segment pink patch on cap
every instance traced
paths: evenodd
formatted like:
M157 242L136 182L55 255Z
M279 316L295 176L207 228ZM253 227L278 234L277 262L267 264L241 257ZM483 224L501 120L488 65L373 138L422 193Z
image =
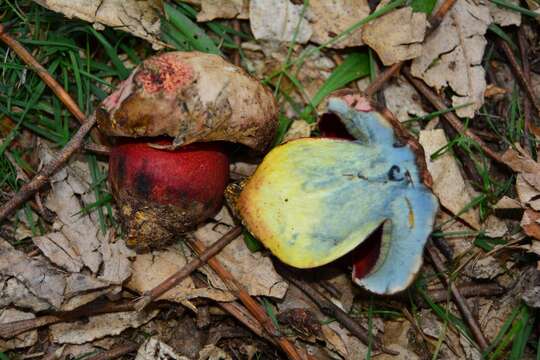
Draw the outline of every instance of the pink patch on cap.
M191 82L193 75L193 69L187 64L178 60L173 54L165 54L149 59L145 61L142 68L135 77L136 82L140 84L146 92L153 93L160 91L168 93L173 92Z
M358 111L367 112L373 111L373 110L368 99L360 95L356 94L352 95L346 95L341 98L351 107Z

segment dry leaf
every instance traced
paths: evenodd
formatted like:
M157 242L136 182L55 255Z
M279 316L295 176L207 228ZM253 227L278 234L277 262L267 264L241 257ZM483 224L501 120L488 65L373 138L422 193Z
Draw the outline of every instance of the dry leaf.
M129 259L135 257L136 253L127 247L124 240L118 240L110 244L106 239L102 244L101 251L103 255L103 267L102 274L98 277L101 279L109 282L112 284L122 284L131 274L131 263ZM108 237L110 240L111 236Z
M386 105L391 112L402 122L408 120L413 116L423 116L429 114L423 109L420 96L411 84L407 80L402 77L398 77L386 85L383 91Z
M44 7L53 11L62 13L68 18L77 18L94 24L94 28L103 29L103 25L124 31L153 43L154 49L161 49L165 44L159 40L160 32L160 17L161 1L157 0L44 0L33 0L37 3Z
M526 234L540 241L540 212L535 211L530 209L526 209L524 213L520 224Z
M531 207L533 210L540 211L540 186L539 188L540 182L539 175L536 175L528 173L519 173L516 178L516 188L519 199L522 205Z
M509 9L501 7L492 2L488 2L490 13L494 23L500 26L508 26L512 25L521 26L521 15L519 12ZM519 7L519 0L508 0L508 3Z
M284 143L295 139L309 137L313 126L309 124L303 120L294 120L285 135L282 142Z
M255 38L261 40L288 41L292 41L299 23L301 23L295 39L295 43L306 43L312 37L312 29L306 18L300 18L303 5L296 5L288 0L250 0L249 16L251 29Z
M322 44L327 42L357 22L369 15L370 9L367 0L336 0L332 1L324 0L310 0L309 5L309 10L310 22L313 32L310 40L315 43ZM328 47L337 48L353 47L363 45L362 38L362 29L359 28L341 40Z
M415 58L419 56L422 52L422 42L424 38L427 25L426 14L424 13L413 12L412 7L404 7L384 15L367 24L362 31L362 40L376 52L379 56L384 65L388 66L398 62Z
M239 283L243 284L251 296L269 296L279 298L283 298L288 287L287 283L277 274L269 257L265 257L259 252L253 253L247 248L241 235L233 241L216 256L226 269L230 271ZM193 236L201 241L207 246L209 246L216 241L228 231L234 222L227 208L223 207L221 211L214 218L218 224L213 223L209 223L200 227L194 232ZM224 283L213 272L209 272L207 267L203 267L202 270L209 278L211 284L220 289L227 289Z
M65 269L70 272L79 272L84 266L79 255L64 235L60 232L55 232L43 236L33 237L33 242L52 263Z
M0 336L0 351L4 351L19 348L28 347L33 345L37 342L38 338L37 330L32 330L20 334L12 338L4 340ZM22 320L34 319L35 317L34 313L25 312L15 309L7 308L0 310L0 324L12 322Z
M469 0L458 0L444 18L440 25L424 43L422 55L412 61L411 71L414 76L421 78L429 85L439 90L448 86L452 88L455 94L452 98L452 106L458 106L470 103L473 104L456 110L457 115L461 117L473 117L476 110L481 107L486 86L485 72L481 65L482 58L487 41L484 36L491 19L487 5Z
M485 256L476 261L474 260L467 265L464 270L464 274L472 278L477 279L490 280L505 272L506 270L499 262L499 261L492 256Z
M200 22L210 21L216 19L248 19L249 15L249 0L229 0L225 1L221 0L202 0L200 3L201 11L197 15L197 21Z
M232 360L232 358L224 351L220 348L213 344L207 344L199 353L199 360Z
M429 157L448 143L443 130L439 129L436 130L425 130L420 132L419 141L423 148L426 154L427 164L428 169L433 179L433 191L439 199L442 205L455 215L457 215L475 229L480 229L480 222L479 215L476 209L470 209L464 213L458 214L473 201L473 197L460 171L459 166L450 152L447 152L433 160Z
M399 352L399 355L382 354L376 357L377 359L384 360L418 360L421 358L411 350L410 351L411 346L409 343L409 334L411 331L411 326L409 322L405 321L387 321L385 325L384 342L387 348Z
M135 360L190 360L187 357L176 354L173 348L154 337L151 337L142 344L138 350Z
M66 323L61 323L50 326L50 336L52 341L56 343L66 344L82 344L111 335L117 335L129 328L137 328L154 318L159 313L159 309L146 312L146 311L139 312L135 311L129 312L109 313L90 317L87 321L81 321Z
M184 248L179 244L171 246L164 250L138 255L133 263L133 272L132 276L127 284L128 288L139 293L143 293L150 290L181 269L187 262L184 252L190 252L188 248ZM210 298L217 301L230 301L234 300L234 296L229 292L209 287L205 288L196 288L191 278L192 277L188 277L179 284L158 298L178 302L182 302L193 298L202 297Z
M0 289L2 289L2 296L0 296L0 308L3 308L12 305L18 308L30 309L34 311L42 311L50 308L51 307L49 303L41 299L32 293L24 284L14 277L2 275L0 269Z

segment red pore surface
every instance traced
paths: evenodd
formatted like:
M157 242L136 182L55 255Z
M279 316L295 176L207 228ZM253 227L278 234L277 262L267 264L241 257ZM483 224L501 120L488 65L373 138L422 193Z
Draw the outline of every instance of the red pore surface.
M179 205L195 201L205 204L206 209L218 209L221 205L223 195L229 176L229 161L220 144L212 143L199 143L188 145L174 151L162 150L150 147L147 141L128 141L113 147L110 154L109 168L111 185L116 190L122 189L132 196L165 205Z
M154 93L158 91L173 92L187 84L193 79L193 71L190 65L178 60L174 54L162 54L161 56L157 56L146 60L141 70L135 75L135 80L143 86L144 90L150 93Z

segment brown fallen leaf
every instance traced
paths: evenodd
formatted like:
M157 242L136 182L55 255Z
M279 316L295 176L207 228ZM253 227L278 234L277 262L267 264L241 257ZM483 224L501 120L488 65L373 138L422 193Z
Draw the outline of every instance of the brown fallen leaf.
M526 234L536 239L537 241L540 240L540 212L535 211L530 209L526 209L524 213L520 224Z
M160 49L166 44L159 40L160 32L160 16L161 2L157 0L145 0L141 1L131 0L35 0L35 2L50 10L64 14L68 18L77 18L94 24L94 27L103 29L104 25L130 33L135 36L144 39L153 44L155 49Z
M470 209L465 212L461 212L473 201L473 195L469 185L465 181L461 173L459 166L451 153L447 152L433 160L429 157L448 144L443 130L439 129L435 130L425 130L420 132L419 141L423 148L426 154L427 164L428 169L433 179L433 191L439 199L442 205L454 214L464 220L473 228L477 230L481 228L479 215L476 209Z
M296 5L288 0L250 0L249 16L251 29L255 38L262 40L285 41L292 41L294 36L296 43L302 44L308 42L312 35L312 28L305 16L301 18L302 5ZM299 23L300 24L297 34L296 29Z
M139 311L112 313L104 314L90 317L87 321L81 321L66 323L59 323L50 326L49 331L51 340L56 343L65 344L82 344L106 337L112 335L117 335L130 328L137 328L153 319L159 312L159 310L152 310L147 312L145 311L137 312Z
M422 108L421 97L411 84L402 77L398 77L386 85L383 90L384 98L388 109L402 122L408 120L414 116L423 116L429 114Z
M201 0L200 3L201 11L197 15L197 21L200 22L210 21L216 19L249 19L249 0L229 0L225 1L219 0Z
M415 77L421 78L429 85L440 91L444 88L449 87L456 93L452 98L452 106L458 106L472 103L472 105L463 107L456 110L456 114L461 117L473 117L475 113L483 104L486 85L485 72L481 64L484 51L487 42L484 36L488 26L492 20L487 5L469 0L457 0L440 25L430 36L424 44L422 54L412 61L411 72Z
M322 44L327 42L360 20L369 15L370 9L367 0L336 0L332 1L322 0L310 0L308 9L312 34L310 40L315 43ZM362 28L359 28L343 39L329 46L332 48L342 48L359 46L363 45L362 36Z
M489 9L494 23L500 26L508 26L512 25L521 26L521 13L513 10L501 7L492 2L488 2ZM519 0L508 0L508 3L512 4L515 6L519 6Z
M55 232L32 238L34 243L52 263L65 269L70 272L78 272L82 269L84 265L79 254L77 252L71 245L68 239L60 232Z
M136 360L189 360L189 358L177 354L172 347L164 343L155 337L150 337L142 344L137 352L135 359Z
M412 7L404 7L384 15L365 25L362 34L362 40L378 54L384 65L388 66L398 62L415 58L422 54L422 44L427 26L426 13L413 12Z

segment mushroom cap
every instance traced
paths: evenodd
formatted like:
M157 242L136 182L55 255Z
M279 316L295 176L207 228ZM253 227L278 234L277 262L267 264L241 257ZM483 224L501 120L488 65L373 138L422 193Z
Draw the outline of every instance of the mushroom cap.
M270 91L257 80L249 75L242 69L227 62L221 56L196 52L167 52L147 59L132 72L128 79L124 80L114 92L101 103L96 112L99 127L106 135L128 137L144 137L167 136L175 138L172 145L176 146L201 141L223 141L237 142L262 152L272 141L278 125L278 107Z
M358 95L342 94L329 99L328 111L340 118L355 141L325 138L307 138L295 140L275 148L269 152L244 188L237 203L237 208L248 230L285 263L298 268L309 268L324 265L348 253L367 239L378 227L382 226L381 250L375 265L365 277L354 281L374 293L389 294L403 290L412 282L421 265L424 245L432 229L438 206L437 200L425 183L425 163L422 167L423 156L411 143L413 139L400 137L401 130L394 128L393 122L374 109L368 100Z

